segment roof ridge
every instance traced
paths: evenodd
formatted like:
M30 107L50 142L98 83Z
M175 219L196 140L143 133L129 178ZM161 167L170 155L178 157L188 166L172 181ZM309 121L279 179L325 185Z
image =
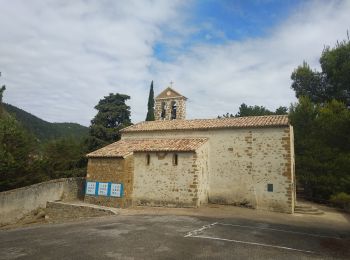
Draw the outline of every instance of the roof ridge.
M204 138L156 138L134 139L122 139L86 155L88 157L120 157L124 158L134 152L151 152L164 151L168 152L175 151L183 152L194 151L208 141L208 138L202 137Z
M163 99L168 97L166 97L162 98L161 96L166 94L166 92L171 91L177 96L174 97L183 97L187 99L186 97L179 93L179 92L168 86L166 89L165 89L154 98L157 99Z
M288 115L260 115L258 116L250 116L238 117L212 118L204 118L186 119L181 119L167 120L163 120L145 121L141 121L133 125L130 126L133 126L141 123L145 123L162 122L168 122L187 121L194 121L209 120L207 121L214 120L230 120L239 119L252 118L275 117L288 117Z
M136 138L135 137L131 138L121 139L115 142L114 143L122 141L134 141L151 140L201 140L210 139L207 137L163 137L145 138Z
M132 126L122 129L121 132L151 131L172 130L211 129L228 128L238 128L261 127L285 126L290 125L288 115L264 115L262 116L254 116L240 117L224 118L202 119L190 119L172 120L142 121Z

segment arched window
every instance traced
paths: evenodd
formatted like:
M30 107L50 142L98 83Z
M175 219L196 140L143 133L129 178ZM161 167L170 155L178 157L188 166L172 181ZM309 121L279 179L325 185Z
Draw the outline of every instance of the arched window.
M171 119L176 119L177 113L177 106L176 101L172 101L171 104Z
M176 154L173 154L173 164L174 166L178 165L178 154L174 153Z
M167 103L163 102L161 104L161 119L165 119L166 115L166 104Z
M146 165L150 165L150 154L147 154L146 157Z

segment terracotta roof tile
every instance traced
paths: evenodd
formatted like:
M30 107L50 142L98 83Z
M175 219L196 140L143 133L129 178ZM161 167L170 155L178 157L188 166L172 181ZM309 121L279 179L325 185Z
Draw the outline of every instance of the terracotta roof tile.
M122 132L154 131L173 130L196 130L209 129L232 128L249 128L272 127L277 127L288 126L289 124L288 115L271 115L269 116L259 116L241 117L233 118L211 119L178 120L165 120L151 121L141 122L123 129Z
M131 139L121 140L117 142L113 143L91 153L87 154L87 157L125 157L135 152L167 152L174 151L185 152L194 151L202 145L209 139L205 138L192 138L174 139L170 139Z

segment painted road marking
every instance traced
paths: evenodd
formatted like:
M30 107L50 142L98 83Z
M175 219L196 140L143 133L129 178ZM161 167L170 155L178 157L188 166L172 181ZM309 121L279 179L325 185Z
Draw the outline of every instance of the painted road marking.
M311 236L316 237L324 238L337 239L341 240L341 238L317 234L308 233L295 231L291 231L287 230L261 227L249 226L233 224L220 223L216 222L217 225L229 226L246 228L253 229L269 230L273 231L289 233L296 234Z
M199 229L188 232L184 237L192 237L205 230L206 229L208 229L212 227L217 224L219 223L217 222L207 225L205 225L200 228Z
M263 227L255 227L235 224L231 224L215 222L210 224L206 225L203 226L198 229L188 232L184 237L189 237L206 239L223 241L230 242L245 244L267 247L282 249L286 250L302 252L306 253L317 254L314 251L298 249L289 247L269 244L259 243L255 242L245 241L230 239L201 235L205 230L210 229L218 225L224 226L228 226L253 229L269 230L277 232L292 233L290 234L304 235L316 237L336 239L340 239L341 238L316 234L294 231L279 229Z
M199 235L195 235L190 237L199 238L214 240L217 240L231 242L237 243L254 245L258 246L275 248L287 250L302 252L307 253L315 254L315 252L311 251L298 249L281 246L265 244L261 243L252 242L236 240L226 239L222 238L203 236Z

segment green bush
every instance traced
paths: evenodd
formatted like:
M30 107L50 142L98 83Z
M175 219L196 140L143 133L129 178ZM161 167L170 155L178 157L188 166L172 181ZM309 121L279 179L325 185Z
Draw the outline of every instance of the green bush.
M308 97L301 97L298 104L292 106L290 110L290 120L294 128L295 138L295 153L296 175L298 183L304 188L307 197L316 201L328 201L332 195L344 192L349 194L350 186L350 135L348 134L350 130L350 110L342 103L335 100L319 105L313 104Z
M334 195L332 195L330 201L337 206L341 207L341 208L350 210L350 195L344 192L341 192Z

